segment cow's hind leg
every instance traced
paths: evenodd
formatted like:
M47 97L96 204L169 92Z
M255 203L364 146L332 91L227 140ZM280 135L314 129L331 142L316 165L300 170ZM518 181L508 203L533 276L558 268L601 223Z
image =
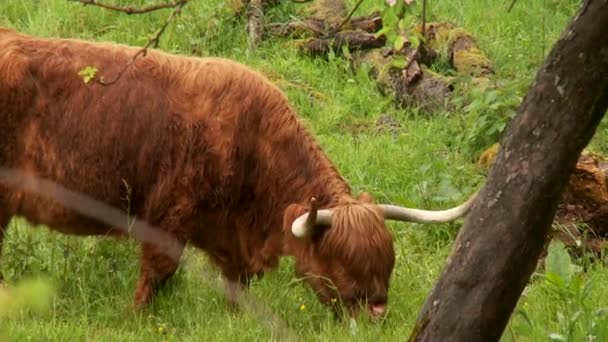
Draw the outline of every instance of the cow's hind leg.
M150 302L155 291L165 283L176 271L179 265L179 258L175 258L168 255L159 250L157 246L146 243L142 244L141 267L140 276L135 293L134 303L136 308L142 307ZM180 257L183 250L183 244L179 252Z
M2 251L3 241L5 237L8 227L8 225L10 221L10 216L2 212L0 212L0 260L2 256ZM3 277L1 270L0 271L0 285L2 285L4 280Z

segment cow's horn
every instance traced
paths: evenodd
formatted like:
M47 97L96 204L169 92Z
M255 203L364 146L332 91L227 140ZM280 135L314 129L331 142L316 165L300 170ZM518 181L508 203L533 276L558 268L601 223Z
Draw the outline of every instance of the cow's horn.
M383 210L385 219L388 219L401 221L423 223L439 223L452 221L467 214L474 202L477 196L477 192L473 196L464 203L459 206L450 209L437 211L433 211L409 208L383 204L379 205Z
M317 207L316 199L313 197L310 204L310 211L298 217L292 224L292 232L294 236L300 238L304 238L310 236L313 230L315 225L330 225L332 212L333 211L325 209L323 210L318 210Z

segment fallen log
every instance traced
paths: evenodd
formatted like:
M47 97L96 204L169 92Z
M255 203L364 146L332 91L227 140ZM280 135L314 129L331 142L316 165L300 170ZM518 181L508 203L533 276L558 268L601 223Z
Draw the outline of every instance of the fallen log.
M551 236L560 240L569 248L579 254L590 252L599 256L608 245L608 158L589 151L583 151L579 158L564 190L554 220L554 229ZM484 168L489 168L493 163L499 148L499 144L495 144L482 153L477 164Z
M418 107L425 112L432 112L453 109L450 103L451 95L454 89L455 79L434 72L422 65L414 58L403 68L395 66L395 56L390 49L377 49L357 54L355 65L366 63L371 66L371 76L376 79L378 88L383 95L394 94L396 103L399 107Z
M277 36L297 38L310 37L323 37L337 28L337 25L331 25L321 19L315 18L311 18L303 21L296 21L285 23L273 23L266 26L270 34ZM382 26L382 21L380 13L376 12L370 15L352 18L345 23L342 28L345 30L360 30L364 32L373 33L378 31Z
M316 0L307 11L309 18L303 21L268 25L268 32L277 35L297 38L313 37L297 43L300 53L312 56L323 56L332 50L338 54L342 54L342 48L347 47L349 51L357 60L354 64L368 63L372 65L372 75L376 78L379 90L385 95L391 94L399 107L416 107L426 113L449 110L454 110L458 107L452 102L454 90L466 91L470 87L482 86L489 89L494 83L486 77L494 73L491 63L475 42L474 38L463 29L450 22L425 24L425 37L427 42L416 47L404 36L405 43L398 51L386 47L386 36L376 34L382 27L381 14L377 13L347 20L345 1L323 0ZM467 80L442 75L429 69L438 57L442 57L461 74L467 74L472 77ZM422 25L413 26L412 31L422 33ZM469 85L461 84L470 81Z
M385 45L386 41L386 37L383 36L377 37L373 34L361 31L354 31L346 30L336 33L333 37L325 38L311 39L299 44L299 48L300 52L307 55L316 56L326 55L330 50L341 51L342 47L345 46L351 51L365 49L379 48Z
M425 35L426 43L428 47L437 51L439 55L445 57L452 67L459 72L468 74L474 77L484 77L495 73L491 62L485 54L478 46L474 37L464 29L450 22L435 22L425 24ZM422 33L422 25L415 25L414 32Z

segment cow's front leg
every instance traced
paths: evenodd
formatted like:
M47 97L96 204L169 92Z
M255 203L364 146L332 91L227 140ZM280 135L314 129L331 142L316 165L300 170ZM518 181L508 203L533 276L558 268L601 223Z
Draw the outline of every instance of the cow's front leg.
M242 300L245 298L247 289L248 289L251 277L246 274L234 275L229 274L227 275L224 273L222 276L222 282L223 280L226 301L227 301L231 308L236 309L242 304Z
M179 265L179 258L175 258L168 255L159 250L156 246L145 243L142 245L141 266L140 277L136 289L134 303L135 307L139 308L149 303L152 298L154 291L164 284L176 271ZM179 248L179 257L183 250L183 244Z
M237 280L231 279L227 279L229 278L223 276L222 279L224 286L225 296L226 300L230 306L230 307L235 309L238 308L240 301L243 297L243 295L246 290L242 283Z

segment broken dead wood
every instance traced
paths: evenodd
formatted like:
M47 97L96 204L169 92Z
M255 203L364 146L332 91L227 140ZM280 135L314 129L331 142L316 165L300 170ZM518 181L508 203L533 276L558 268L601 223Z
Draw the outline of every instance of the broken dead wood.
M359 55L364 62L370 63L375 71L373 75L377 79L379 87L384 95L393 91L397 105L403 107L418 107L422 112L429 113L446 110L452 111L457 108L453 101L456 88L459 94L463 94L471 87L481 87L485 89L495 88L495 82L489 76L493 73L490 62L480 50L473 44L475 40L462 29L451 23L432 23L427 25L426 35L429 40L429 44L420 44L417 48L413 48L411 43L407 39L402 49L396 51L385 47L381 52L371 51ZM442 55L446 59L449 54L455 56L455 67L459 74L469 75L463 78L445 76L432 71L428 68ZM467 53L472 53L478 50L479 59L471 58L460 58ZM395 63L395 59L405 59L405 62ZM420 24L414 31L422 29ZM395 64L405 64L399 68Z
M428 113L442 111L453 110L454 108L451 102L452 93L454 89L452 78L441 75L432 71L426 67L422 67L421 70L422 71L417 81L408 84L404 77L401 82L403 89L397 88L396 101L403 107L417 107L423 112Z
M288 36L293 38L312 37L316 37L317 38L326 36L328 33L336 29L339 24L331 25L321 19L313 18L301 21L296 21L285 23L274 23L267 25L266 29L273 35L285 37ZM380 13L376 12L370 15L352 18L351 20L347 21L343 27L344 30L359 30L370 33L377 32L382 26L382 21Z
M308 55L317 56L326 55L330 50L341 51L342 47L345 46L351 51L356 50L378 48L384 46L386 42L386 37L383 36L377 37L373 34L361 31L352 31L347 30L336 33L332 38L322 38L309 40L299 45L300 52Z
M332 50L341 55L343 47L347 47L351 55L355 57L354 65L365 63L372 64L372 74L378 82L378 87L384 95L394 96L397 104L401 107L416 107L426 113L454 110L458 107L453 103L455 88L462 95L471 87L492 88L495 83L487 77L494 73L491 62L478 47L474 38L463 29L451 23L428 23L422 31L422 24L413 27L412 32L422 34L423 30L428 42L416 46L405 37L403 47L398 50L386 47L386 36L376 34L382 27L382 19L380 13L350 19L343 0L316 0L307 10L307 19L283 24L271 24L266 29L271 34L296 38L313 37L297 43L300 53L312 56L324 56ZM462 78L447 76L431 71L429 67L440 57L455 68L458 74L472 76Z
M560 240L569 248L577 253L590 252L599 256L608 245L608 158L604 156L588 151L583 151L579 158L564 190L555 216L552 237ZM499 148L499 144L495 144L482 153L477 164L482 167L487 168L493 163Z
M608 188L607 184L608 168L608 160L603 156L586 151L581 154L564 192L555 219L561 229L556 231L556 236L570 248L579 251L590 251L599 256L608 244Z
M451 108L450 99L454 86L454 78L437 74L418 62L416 53L408 54L410 61L406 67L402 68L395 66L395 56L391 49L376 49L358 54L355 58L355 66L365 63L371 67L370 72L372 77L376 79L378 88L383 95L394 94L397 105L401 107L418 107L425 112L432 112L440 110L447 110Z
M382 27L382 20L380 12L375 12L369 15L352 18L344 27L347 29L360 30L367 32L372 33L379 31Z
M313 19L309 19L304 21L294 21L286 23L270 23L266 28L269 33L275 36L298 38L309 36L318 37L324 35L327 30L324 22Z
M347 11L347 6L343 0L314 0L311 5L304 10L304 14L311 19L322 21L329 27L337 27L341 24L348 14Z

